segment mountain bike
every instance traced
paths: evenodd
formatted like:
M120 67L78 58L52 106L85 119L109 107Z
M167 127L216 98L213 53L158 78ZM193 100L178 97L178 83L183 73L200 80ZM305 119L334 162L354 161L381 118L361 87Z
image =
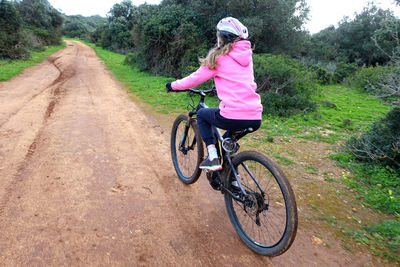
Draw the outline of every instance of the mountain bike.
M238 152L240 146L237 140L254 130L250 128L231 133L229 137L223 138L219 129L213 127L217 142L216 146L219 156L222 161L223 170L205 173L213 189L220 191L224 195L227 212L233 226L242 241L254 252L267 256L277 256L288 250L295 238L298 224L297 209L294 193L285 175L275 163L262 153L251 151ZM192 110L187 114L181 114L174 121L171 134L171 150L173 165L180 180L186 184L194 184L199 178L202 170L198 168L204 157L204 150L203 143L198 130L196 121L196 115L199 110L208 106L204 102L206 96L216 93L214 88L207 90L195 90L191 89L177 92L189 92L188 103ZM194 95L200 95L199 102L195 105Z

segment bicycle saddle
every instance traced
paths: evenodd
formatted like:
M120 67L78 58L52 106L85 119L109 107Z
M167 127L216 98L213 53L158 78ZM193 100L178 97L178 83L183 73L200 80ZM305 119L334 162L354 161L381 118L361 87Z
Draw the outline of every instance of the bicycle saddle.
M238 140L244 136L249 133L254 132L254 129L251 127L247 128L243 130L240 130L232 132L231 135L231 136L237 140Z

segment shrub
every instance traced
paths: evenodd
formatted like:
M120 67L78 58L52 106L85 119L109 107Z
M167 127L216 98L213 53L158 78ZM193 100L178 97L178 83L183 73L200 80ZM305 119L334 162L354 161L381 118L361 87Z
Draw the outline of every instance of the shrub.
M136 66L136 61L135 54L130 52L131 53L128 53L124 60L124 64L126 64L132 67Z
M333 75L333 79L335 83L341 83L344 79L348 77L354 73L358 70L358 68L357 64L353 63L338 62L336 66L336 69Z
M389 67L378 66L374 67L366 67L364 66L352 75L349 77L345 79L345 83L350 86L366 90L367 91L372 91L374 87L375 88L380 86L379 85L381 81L381 77L388 73L393 69Z
M198 28L197 26L193 24L192 14L183 5L169 5L157 10L159 11L143 23L141 32L135 34L135 39L141 40L136 45L136 52L135 50L137 64L140 70L163 75L175 77L182 77L182 74L188 74L192 70L194 65L198 69L198 56L205 56L207 52Z
M264 108L264 113L281 116L288 116L292 114L314 110L317 105L309 98L314 90L314 81L313 74L307 71L306 67L301 63L295 61L283 56L278 56L267 54L254 55L254 66L255 78L258 85L258 91L261 95L262 101Z
M346 145L348 150L353 153L358 160L365 161L375 161L383 165L386 165L400 170L400 107L396 107L387 114L385 118L375 123L368 132L363 133L360 137L351 139Z
M25 28L29 30L39 38L43 45L57 45L61 44L62 39L61 28L63 24L64 18L60 12L53 7L51 5L47 0L25 0L21 1L13 1L17 10L19 12Z
M287 117L293 114L298 113L310 111L315 109L315 103L311 102L307 99L296 96L283 95L273 92L261 93L261 97L264 109L263 112L268 114Z
M333 74L331 73L326 69L317 65L311 65L313 66L309 67L310 70L315 73L316 80L319 84L323 85L327 85L332 83L333 78Z
M26 41L22 33L22 21L18 12L14 6L12 2L0 0L0 58L17 59L21 59L28 58L30 55L27 49L26 45Z

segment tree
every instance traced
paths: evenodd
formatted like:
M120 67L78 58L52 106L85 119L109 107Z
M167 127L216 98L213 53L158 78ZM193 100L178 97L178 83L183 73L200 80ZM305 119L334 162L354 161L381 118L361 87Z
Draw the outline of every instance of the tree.
M379 34L376 35L373 39L376 45L383 54L389 58L390 72L384 74L379 77L378 85L371 84L373 90L378 97L389 100L391 102L399 106L400 106L400 31L399 33L400 25L400 20L396 20L387 21L382 28L380 34L386 35L390 35L393 41L394 45L392 46L382 46L378 40Z
M350 62L354 62L361 66L362 65L372 66L378 64L384 64L389 60L376 46L373 40L374 35L381 29L384 22L395 18L392 12L388 10L383 10L374 6L367 6L359 15L358 13L353 21L346 18L338 25L336 41L340 50L340 54L346 57ZM379 40L383 43L390 41L387 38L383 40Z
M131 33L132 25L132 17L134 6L130 0L125 0L120 3L115 4L111 9L108 14L108 21L107 26L103 28L104 30L101 36L101 45L105 48L111 49L113 51L124 53L128 52L133 50L134 45L132 41Z
M22 27L22 21L18 12L14 6L14 4L8 1L4 0L0 0L0 58L5 58L14 59L25 58L29 56L29 52L26 48L26 42L21 33Z
M306 54L310 57L316 59L320 61L335 61L338 56L338 51L339 47L336 41L336 28L332 25L327 28L320 31L320 32L313 35L311 37L308 45Z
M156 13L152 16L140 26L142 31L135 33L141 35L133 39L141 41L135 44L137 51L137 61L141 70L148 70L157 73L161 73L177 77L187 73L187 69L194 65L198 66L198 61L197 57L201 54L207 53L201 33L197 26L193 22L194 12L188 10L182 5L171 4L167 6L159 7Z
M16 2L16 7L20 14L24 24L24 27L29 29L33 34L37 36L44 45L57 44L61 43L61 31L63 23L63 18L60 12L53 8L47 0L24 0Z
M84 40L91 41L91 36L95 31L98 26L107 22L107 19L99 16L84 17L80 15L74 15L72 16L65 16L65 22L63 26L63 31L62 29L63 34L69 37L76 37Z
M306 37L306 34L302 27L307 19L309 10L305 0L231 0L227 1L205 0L164 0L161 5L163 7L173 4L181 5L187 8L188 11L195 14L192 23L200 29L209 46L215 44L215 27L219 20L224 17L231 16L236 17L248 27L251 39L255 45L255 52L262 53L283 53L296 56L299 55Z
M306 34L302 27L308 17L309 9L305 0L271 0L257 1L249 0L245 1L237 0L232 0L227 2L227 9L234 16L239 18L247 26L256 46L256 52L263 53L281 53L288 54L292 56L299 56L306 38Z
M143 70L151 70L152 72L175 76L183 76L198 66L198 57L205 56L208 50L216 44L216 32L215 28L219 20L228 16L234 16L243 22L249 29L252 43L255 44L255 52L269 52L278 53L282 52L294 56L299 55L306 35L301 27L307 17L308 9L304 0L233 0L227 1L205 0L165 0L158 6L143 5L133 9L131 18L134 48L137 53L136 60Z
M373 125L370 130L364 133L360 136L352 140L347 143L347 148L354 154L357 159L367 161L374 161L398 169L400 174L400 44L399 23L397 19L386 23L382 30L385 32L391 32L392 37L395 41L396 46L390 51L385 51L378 43L375 38L376 45L379 49L383 53L390 59L389 66L389 72L384 72L379 78L377 84L371 82L371 86L377 97L388 100L397 106L392 109L384 118Z

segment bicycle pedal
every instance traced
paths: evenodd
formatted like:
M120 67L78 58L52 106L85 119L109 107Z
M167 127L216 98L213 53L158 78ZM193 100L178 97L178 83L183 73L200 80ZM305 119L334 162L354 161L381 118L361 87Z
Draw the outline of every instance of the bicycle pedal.
M218 176L218 175L207 173L207 178L211 186L214 190L221 191L221 182L219 177Z

